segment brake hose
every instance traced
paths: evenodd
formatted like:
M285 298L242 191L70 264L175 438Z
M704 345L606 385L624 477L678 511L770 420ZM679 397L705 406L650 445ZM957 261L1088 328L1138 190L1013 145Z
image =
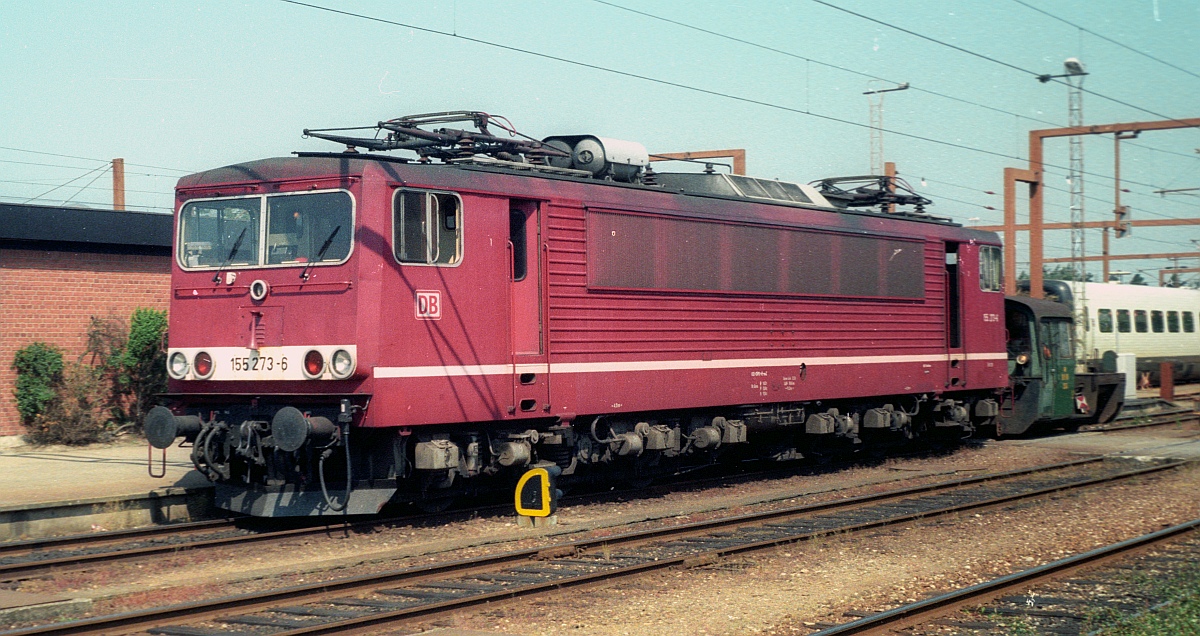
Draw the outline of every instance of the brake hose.
M326 459L333 454L332 447L336 440L324 448L319 459L318 468L319 481L324 499L329 508L335 512L344 512L347 508L352 485L352 472L349 447L349 425L347 425L342 436L343 445L345 449L346 473L346 487L342 504L336 504L328 494L324 472L324 464Z

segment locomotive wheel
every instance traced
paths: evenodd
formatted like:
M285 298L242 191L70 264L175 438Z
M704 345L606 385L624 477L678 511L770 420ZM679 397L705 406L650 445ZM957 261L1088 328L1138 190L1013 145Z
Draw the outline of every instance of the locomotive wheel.
M463 492L461 486L457 482L455 473L448 471L419 471L425 474L420 475L420 493L418 497L413 503L421 511L428 514L433 514L445 511L452 506Z
M623 472L621 479L630 489L639 490L649 487L661 473L659 466L662 456L656 452L650 452L634 460L628 470Z
M457 500L457 496L440 496L442 497L423 498L415 501L413 505L421 512L427 514L434 514L443 512L450 508Z
M655 478L653 476L645 475L635 475L624 478L623 481L629 489L636 490L641 490L647 488L653 484Z

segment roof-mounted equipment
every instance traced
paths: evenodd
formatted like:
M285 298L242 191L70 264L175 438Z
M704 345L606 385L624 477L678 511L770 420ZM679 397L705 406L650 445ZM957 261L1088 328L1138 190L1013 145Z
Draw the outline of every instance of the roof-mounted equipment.
M594 177L626 182L637 182L643 170L649 163L649 155L644 146L639 143L589 135L546 137L542 142L569 155L567 156L546 156L550 166L587 171Z
M438 159L448 163L472 163L478 165L550 172L579 177L589 177L636 183L650 160L646 149L638 143L587 135L549 137L540 141L518 132L506 118L478 111L450 111L405 116L364 127L318 129L304 129L303 135L346 144L348 153L356 153L361 149L374 152L400 150L412 150L424 161ZM358 130L376 130L375 137L355 137L335 133ZM475 130L433 126L468 122ZM493 134L489 126L504 130L508 137Z
M519 133L506 118L477 111L451 111L411 115L380 122L373 126L320 129L304 129L304 137L313 137L345 144L349 153L357 153L359 148L371 151L410 150L417 153L422 160L438 159L448 162L484 155L503 161L522 163L543 163L550 157L570 159L570 153ZM356 130L376 130L375 137L355 137L331 133ZM470 123L474 130L443 127L426 129L434 126L454 123ZM494 126L508 133L508 137L493 135L488 126Z
M703 173L655 173L657 184L665 189L692 194L738 197L786 203L827 207L834 207L813 186L781 181L707 171Z
M841 208L880 206L880 212L891 212L891 206L915 206L914 213L921 214L925 213L924 206L933 204L931 200L918 194L902 179L896 177L869 175L860 176L829 178L811 182L824 197L836 206Z

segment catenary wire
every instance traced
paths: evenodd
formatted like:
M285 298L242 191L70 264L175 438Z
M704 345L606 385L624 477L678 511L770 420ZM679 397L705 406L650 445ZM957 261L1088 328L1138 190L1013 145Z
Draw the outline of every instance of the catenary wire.
M23 203L28 203L42 198L55 191L68 186L72 183L85 177L90 175L95 172L99 171L101 176L109 170L109 166L99 166L83 174L71 179L65 183L56 186L40 195L28 199Z
M947 181L925 177L918 177L930 183L940 184L984 194L999 196L998 192L982 189L976 186L968 186ZM1115 201L1094 195L1084 194L1083 197L1085 201L1111 206L1115 206ZM1172 215L1138 208L1139 212L1170 219L1178 217ZM1043 180L1041 186L1045 189L1070 194L1069 190L1048 184ZM1158 199L1152 195L1136 191L1129 191L1124 194ZM1047 172L1047 174L1062 176L1052 172ZM980 206L986 209L988 206Z
M345 16L452 38L581 67L713 96L803 115L859 128L871 128L869 125L811 111L680 83L553 55L450 32L387 19L294 0L279 0L280 2ZM885 133L944 146L1017 161L1028 161L1028 158L1011 155L1004 153L890 129L881 129ZM1157 189L1158 185L1142 183L1126 179L1125 182ZM1099 178L1110 178L1100 174L1084 172L1082 174ZM1066 167L1043 163L1045 167L1067 169Z
M0 146L0 149L42 155L91 161L110 163L111 160L100 159L70 155L3 146ZM176 172L189 173L195 171L175 168L125 162L125 166L131 166L176 171ZM159 176L169 176L167 175L156 175Z
M553 55L454 33L368 15L346 11L294 0L279 0L285 3L375 22L458 39L474 43L586 68L714 96L804 115L861 128L870 128L866 124L769 102L689 85ZM937 144L1009 159L1023 160L1023 158L956 143L893 130L885 129L887 133Z
M977 202L968 201L931 192L927 195L935 201L950 201L964 205L981 208L991 211L998 211L993 207L984 205ZM1138 241L1143 241L1187 248L1194 247L1189 243L1153 238L1139 233L1136 237ZM1046 213L1044 222L1056 222L1065 223L1070 222L1051 213ZM1099 232L1103 228L1088 228L1084 231L1092 231ZM1055 245L1054 249L1065 251L1067 249ZM981 223L985 225L996 225L993 223ZM1047 245L1043 249L1051 249L1051 246Z
M916 37L1008 68L1038 78L1046 77L1045 75L987 55L919 33L903 27L844 8L823 0L809 0L815 3ZM1168 121L1182 122L1178 119L1157 112L1080 86L1072 86L1067 82L1055 77L1048 77L1047 79L1066 86L1070 86L1088 94L1143 112L1147 113ZM1200 128L1200 126L1190 125L1185 128Z
M1001 60L955 45L916 32L851 10L840 7L824 0L811 0L811 1L835 10L840 11L871 22L906 33L913 36L939 45L944 46L975 57L1007 67L1011 69L1037 77L1041 75L1029 70Z
M61 179L55 179L51 180L33 181L9 180L0 180L0 183L41 186L51 185ZM153 191L132 189L126 188L125 192L129 193L146 194L154 194L175 196L173 191ZM106 186L83 186L83 189L90 189L107 190Z
M1003 212L1002 208L960 199L938 194L931 190L924 190L925 194L936 201L941 200L948 200L994 212ZM947 186L982 194L993 196L1000 196L994 191L985 190L974 186L967 186L947 181L925 177L920 177L923 181L934 184ZM1177 219L1178 215L1167 214L1144 208L1133 208L1138 216L1147 215L1170 219ZM1044 213L1046 222L1069 222L1069 219L1061 219L1053 212L1058 208L1048 208ZM1088 201L1114 207L1115 202L1103 198L1085 194L1083 198ZM1068 194L1071 192L1065 189L1043 183L1042 188ZM1138 238L1152 241L1184 246L1188 244L1152 239L1139 234ZM1150 195L1134 191L1125 193L1150 198ZM1107 214L1109 210L1103 210L1100 214Z
M78 190L72 196L67 199L63 201L63 206L67 204L86 189L90 187L93 183L108 172L108 170L104 170L96 174L96 176L84 186L78 188Z
M1102 203L1109 205L1115 205L1115 201L1097 197L1093 195L1083 194L1084 201L1090 201ZM1134 190L1130 190L1122 193L1131 196L1159 200L1154 195ZM1069 190L1047 184L1044 179L1041 186L1046 189L1070 194ZM1165 218L1176 218L1171 215L1150 210L1139 210L1142 212ZM1047 175L1057 176L1065 178L1067 175L1050 171L1046 171ZM1122 179L1123 183L1135 184L1136 183ZM1112 176L1107 179L1113 181ZM1138 183L1137 185L1147 185Z
M0 163L5 163L45 167L59 168L77 170L88 170L97 169L91 167L73 166L61 164L54 164L0 159ZM135 176L133 175L142 176L172 178L178 178L178 175L171 175L151 173L133 172L126 171L126 175ZM112 164L106 163L100 167L110 168Z
M788 51L694 25L603 0L592 1L616 9L639 15L756 48L866 78L892 83L900 83L893 80L850 68L807 57ZM910 84L910 89L966 104L1056 127L1062 127L1061 123L1036 118L942 93Z
M1200 75L1194 72L1157 57L1136 49L1114 39L1081 26L1059 16L1055 15L1021 0L1011 0L1014 2L1048 17L1066 24L1091 35L1142 56L1192 76L1200 80Z
M818 60L784 50L698 26L635 9L604 0L592 0L595 2L613 8L745 45L866 78L892 83L899 83L893 80L854 69ZM909 89L995 112L1058 128L1067 127L1061 123L1029 116L909 84ZM1196 160L1200 160L1200 156L1187 154L1131 142L1126 142L1130 145L1146 149Z
M132 204L127 203L126 208L137 208L151 210L164 210L168 213L173 212L174 208L163 206L155 206ZM89 201L75 201L74 203L81 205L97 206L102 209L111 210L111 201L107 202ZM25 198L8 195L0 195L0 199L5 199L19 202ZM62 206L39 204L34 204L46 207L64 207Z
M849 68L836 65L809 58L783 50L770 47L747 40L727 35L678 21L665 18L641 11L625 7L609 2L602 0L594 0L594 1L616 9L622 10L641 15L653 19L658 20L726 39L791 57L846 72L883 81L892 81L883 78ZM871 20L889 27L897 29L914 36L976 56L992 62L1004 65L1019 71L1035 75L1033 72L969 50L964 48L949 44L891 24L873 19L820 0L813 0L821 4L854 15L861 18ZM914 90L923 92L947 99L971 105L1033 121L1058 126L1056 123L1007 111L934 91L913 86ZM1057 20L1067 23L1093 35L1170 66L1175 66L1143 53L1102 35L1096 33L1074 24L1068 21L1031 6L1019 0L1012 0L1026 7L1042 13ZM53 153L5 146L0 146L0 149L50 156L108 163L108 160L57 153ZM897 131L887 131L896 134L898 134L936 143L947 143L953 146L977 151L988 152L981 149L977 149L969 147L919 136L911 135ZM1200 158L1195 156L1152 147L1134 143L1126 142L1132 145L1154 151L1177 155L1192 158ZM132 166L174 171L179 172L190 172L183 169L127 162L126 166ZM19 163L27 165L39 165L51 167L77 168L73 166L66 166L50 164L38 164L30 162L4 161L8 163ZM425 29L420 29L444 35L452 35L455 37L463 37L456 34L448 34L437 31ZM861 126L861 124L825 117L841 123L846 123ZM172 177L175 175L146 174L146 176ZM1085 89L1085 91L1106 99L1112 99L1105 96L1094 93ZM513 49L523 52L536 55L542 55L529 51L524 51L520 49ZM808 112L803 113L819 117L824 116ZM1115 100L1115 101L1134 108L1138 107ZM324 7L318 7L314 5L304 5L314 8L325 9ZM488 42L480 40L474 40L475 41L486 44L493 44ZM410 28L421 28L410 25L400 25ZM1180 70L1195 75L1185 69L1174 67ZM659 81L652 78L640 78L652 81ZM1158 187L1148 184L1139 184L1149 187ZM1146 111L1161 117L1163 116L1151 111ZM559 58L554 58L563 61L575 63L569 60L563 60ZM675 84L672 85L688 88L694 88ZM374 19L367 16L355 16L370 19ZM132 192L141 192L145 193L148 191L129 191ZM1104 175L1092 175L1105 178ZM736 99L736 96L728 96ZM465 39L472 40L472 38L463 38ZM1152 215L1157 213L1150 212Z

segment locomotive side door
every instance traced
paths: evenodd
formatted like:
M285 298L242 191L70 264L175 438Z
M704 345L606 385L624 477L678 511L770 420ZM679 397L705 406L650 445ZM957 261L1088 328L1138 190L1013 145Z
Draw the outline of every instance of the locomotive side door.
M945 385L947 388L960 387L966 376L966 358L963 347L962 310L961 268L959 262L959 243L947 242L945 246L945 311L947 363L947 373Z
M509 225L509 294L510 346L513 368L513 401L509 408L510 414L543 412L549 408L549 373L545 342L543 279L545 275L543 269L540 209L537 201L511 200L510 204Z
M1073 354L1072 324L1069 319L1043 318L1041 322L1040 354L1044 362L1045 374L1045 395L1042 406L1042 415L1049 417L1069 417L1075 413L1074 378L1075 362Z

